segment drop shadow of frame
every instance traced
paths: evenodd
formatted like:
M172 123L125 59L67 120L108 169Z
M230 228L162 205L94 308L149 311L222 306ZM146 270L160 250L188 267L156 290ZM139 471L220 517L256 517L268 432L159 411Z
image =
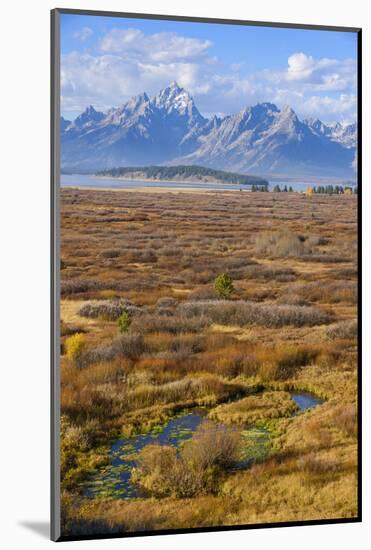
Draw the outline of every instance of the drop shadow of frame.
M32 531L40 536L40 537L49 539L50 537L50 523L46 521L19 521L18 525Z

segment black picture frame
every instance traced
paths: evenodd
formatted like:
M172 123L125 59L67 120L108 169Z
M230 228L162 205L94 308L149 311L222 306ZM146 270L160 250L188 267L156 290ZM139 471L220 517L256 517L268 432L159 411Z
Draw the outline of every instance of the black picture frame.
M51 540L56 541L67 541L101 539L207 532L232 531L281 527L355 523L362 521L362 338L362 29L357 27L344 27L313 24L302 24L198 17L74 9L56 8L51 11L51 121L50 126L51 154L51 222L50 226L51 282L50 336L51 350L51 407L50 412L51 422L50 426L51 448ZM61 534L60 515L60 447L59 434L60 412L60 380L59 365L60 343L60 232L59 221L60 207L59 203L60 169L60 17L64 14L85 15L107 17L145 19L223 24L245 26L255 26L329 31L338 32L351 32L357 34L357 112L358 134L357 138L358 162L357 179L358 193L357 197L358 267L358 302L357 306L358 326L357 358L358 364L358 469L358 513L356 517L348 518L296 521L226 526L214 526L198 528L154 530L108 534L69 536Z

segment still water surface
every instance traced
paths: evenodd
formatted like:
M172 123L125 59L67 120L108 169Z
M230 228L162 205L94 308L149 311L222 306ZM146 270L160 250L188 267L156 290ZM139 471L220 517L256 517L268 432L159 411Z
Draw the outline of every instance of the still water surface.
M246 189L245 186L230 184L200 183L187 182L187 183L140 180L130 180L111 178L99 178L92 175L72 174L61 174L61 187L82 187L123 189L148 188L165 188L174 189L174 188L195 190L199 189L214 190L214 191L221 190L237 191ZM292 183L278 182L282 190L286 184L289 189L290 185L296 191L305 191L308 186L308 183ZM277 182L269 183L269 189L273 189Z
M171 445L177 447L183 442L191 438L204 418L207 410L201 409L190 413L186 413L170 420L156 431L148 434L142 434L117 440L111 445L110 454L110 464L103 468L83 485L85 495L91 497L110 497L122 499L129 499L141 497L140 489L131 482L131 471L136 466L135 454L149 444ZM264 458L269 454L269 432L263 428L253 428L244 430L242 434L245 440L246 449L240 462L236 465L236 469L245 469L256 460ZM292 399L298 404L301 413L324 402L310 393L296 392L291 394Z

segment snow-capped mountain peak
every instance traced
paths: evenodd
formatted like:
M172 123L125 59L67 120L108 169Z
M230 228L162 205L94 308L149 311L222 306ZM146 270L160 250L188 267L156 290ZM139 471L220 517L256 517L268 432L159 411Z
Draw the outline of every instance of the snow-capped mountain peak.
M302 125L293 109L287 105L280 111L276 110L275 115L275 120L272 128L275 132L279 131L291 136L294 137L302 134Z
M303 121L310 129L316 133L322 135L328 135L329 131L329 127L322 122L322 121L317 118L310 118Z
M115 166L157 164L199 164L215 168L266 175L272 174L309 175L340 175L347 178L353 176L357 128L356 124L326 124L315 118L301 121L289 105L280 110L274 103L262 102L250 107L245 107L235 114L207 119L200 114L191 95L175 81L150 99L145 92L130 99L118 108L113 108L104 114L90 106L71 123L61 119L62 167L70 170L107 168Z
M133 97L128 101L119 107L110 109L107 114L104 124L112 124L121 125L126 123L131 117L135 116L139 116L144 114L146 109L149 105L150 100L146 93L143 93Z
M357 146L357 123L343 123L339 122L334 124L331 128L331 138L344 146L348 148L352 148Z
M173 80L173 82L164 88L160 90L160 92L155 96L154 101L156 103L162 104L164 103L168 103L176 98L180 93L185 92L185 90L179 86L177 82Z
M130 110L134 111L150 101L148 96L145 92L143 93L138 95L131 98L126 104L127 109Z
M197 119L196 122L205 122L205 121L198 111L190 94L183 88L178 85L176 81L173 81L170 85L163 89L156 95L152 101L153 105L158 109L166 111L167 113L176 112L181 115L187 114Z
M334 122L326 124L318 119L311 118L303 121L310 129L314 134L327 137L331 140L342 145L347 148L355 148L357 144L357 124L355 123Z
M60 128L62 133L71 125L71 121L70 120L66 120L63 116L61 116L60 121Z
M92 125L92 124L100 121L105 117L104 113L95 110L95 108L90 104L84 111L84 112L77 117L73 122L74 126L81 127L88 125Z

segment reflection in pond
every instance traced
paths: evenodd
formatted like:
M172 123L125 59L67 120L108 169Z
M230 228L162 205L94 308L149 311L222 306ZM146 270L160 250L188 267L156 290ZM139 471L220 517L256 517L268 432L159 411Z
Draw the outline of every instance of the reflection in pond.
M301 411L304 411L323 403L323 401L312 394L306 392L299 392L301 393L295 392L297 393L291 393L291 397L296 403L299 407Z

